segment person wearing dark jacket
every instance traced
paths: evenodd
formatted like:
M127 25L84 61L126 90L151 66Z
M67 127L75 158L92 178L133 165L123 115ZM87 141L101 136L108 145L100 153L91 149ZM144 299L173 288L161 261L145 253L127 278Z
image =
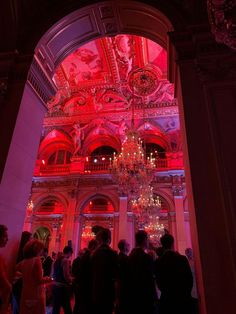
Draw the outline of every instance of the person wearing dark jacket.
M74 305L73 314L93 314L92 307L92 300L91 296L92 292L91 264L91 258L93 253L97 246L97 242L94 238L88 242L88 248L84 250L83 254L78 258L80 259L76 258L76 263L73 262L72 266L72 273L74 277L74 283L73 281L74 287L75 303ZM74 269L73 267L74 263Z
M65 314L72 314L72 311L70 301L70 288L72 281L70 259L73 253L73 249L69 246L65 246L63 250L63 254L58 257L54 264L53 269L53 276L54 282L52 294L53 300L53 309L52 314L59 314L62 306Z
M92 288L92 292L93 314L112 314L114 308L114 304L116 296L116 283L118 263L117 258L117 253L111 249L110 245L111 239L111 233L109 229L102 229L96 236L98 243L98 247L92 256L91 260Z
M164 252L162 256L156 261L156 279L158 287L161 291L160 304L160 314L174 314L178 313L185 314L192 314L192 307L191 292L193 284L193 279L190 267L188 261L186 257L173 250L174 240L173 236L169 234L166 234L161 237L161 242Z
M144 230L140 230L135 234L136 246L131 252L128 259L129 275L129 285L130 297L129 314L151 314L155 313L156 309L157 301L157 295L155 283L154 272L154 263L153 259L150 255L145 252L148 244L148 235Z
M129 307L128 309L129 302L129 298L128 277L129 274L128 269L128 260L129 244L125 239L123 239L118 242L119 255L118 253L118 272L117 291L117 295L116 314L129 314Z

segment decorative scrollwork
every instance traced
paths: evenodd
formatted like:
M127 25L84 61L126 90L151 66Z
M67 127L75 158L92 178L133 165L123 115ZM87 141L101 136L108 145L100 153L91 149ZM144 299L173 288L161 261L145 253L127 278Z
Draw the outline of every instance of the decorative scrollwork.
M131 73L129 79L129 85L134 94L140 96L147 96L153 94L156 90L159 84L158 78L155 72L148 69L138 69Z
M208 0L207 5L208 3L208 11L209 19L211 26L212 33L213 33L217 42L226 44L226 45L235 50L236 50L236 0Z

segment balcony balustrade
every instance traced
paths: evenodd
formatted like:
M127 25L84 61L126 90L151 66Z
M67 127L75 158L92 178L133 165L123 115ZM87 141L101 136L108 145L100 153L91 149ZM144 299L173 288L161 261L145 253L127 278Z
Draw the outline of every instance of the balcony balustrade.
M111 166L112 161L110 160L111 156L104 156L98 155L100 156L94 156L82 157L80 160L80 166L78 171L71 169L77 169L74 166L74 160L71 164L55 165L43 165L43 164L36 166L35 171L35 176L61 175L78 172L83 174L98 173L108 173ZM183 158L182 153L166 153L166 158L158 158L155 162L157 171L171 170L176 169L183 169Z

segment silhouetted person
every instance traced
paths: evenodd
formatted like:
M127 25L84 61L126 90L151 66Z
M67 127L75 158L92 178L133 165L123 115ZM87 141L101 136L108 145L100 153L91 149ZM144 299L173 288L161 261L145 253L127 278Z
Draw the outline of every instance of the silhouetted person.
M74 280L75 302L74 308L73 310L73 314L93 314L92 307L92 297L91 299L92 292L92 288L91 265L91 257L97 246L97 240L93 239L89 242L88 247L80 258L76 266L73 271Z
M188 260L191 270L193 278L193 287L191 292L193 307L194 305L195 312L193 313L198 313L198 295L196 281L195 274L195 270L194 259L193 252L192 248L186 248L185 253L186 256Z
M43 243L36 239L28 241L24 248L23 252L24 254L24 258L21 262L16 265L16 275L21 274L23 281L23 285L20 304L20 314L45 314L45 309L46 305L45 298L45 290L44 284L51 282L51 277L43 277L42 263L41 262L40 256L43 250Z
M98 247L95 251L91 258L92 274L92 296L93 310L93 314L112 314L114 306L115 296L115 282L117 275L117 270L118 264L117 257L117 253L110 248L111 237L111 233L109 229L103 229L96 235L96 239L98 242Z
M72 282L72 278L70 272L71 265L70 264L70 258L73 252L72 248L70 246L66 246L63 250L63 254L58 254L58 255L57 259L54 264L53 275L54 280L55 280L53 288L53 309L52 314L59 314L60 312L61 306L63 309L65 314L72 314L72 311L70 301L70 286Z
M20 278L14 282L12 289L12 302L13 314L18 314L20 309L20 301L23 284L23 282L22 278ZM24 258L23 250L26 244L27 243L32 239L32 235L31 233L27 231L23 231L21 237L18 253L17 260L17 264L23 260Z
M145 251L148 245L148 235L144 230L140 230L135 234L136 246L130 253L128 261L129 265L129 278L130 282L129 286L130 296L130 309L129 313L140 314L151 314L155 313L157 301L157 296L155 283L154 272L154 265L153 258L148 254Z
M11 290L11 285L7 276L6 267L5 262L2 256L0 256L0 313L6 313L4 312L8 310L7 309L9 302L9 298ZM5 247L8 241L8 230L6 226L4 225L0 225L0 248L1 248Z
M118 271L117 292L117 299L116 314L124 314L129 313L129 296L128 277L129 273L128 272L128 255L130 247L129 243L125 240L123 239L118 242L118 247L119 251L118 256Z
M186 257L173 250L174 242L173 236L169 234L166 234L161 237L161 242L164 252L162 256L157 260L156 265L156 278L158 287L161 291L160 304L160 314L174 314L178 313L185 314L192 314L191 292L193 281L191 270L188 261Z
M53 260L49 254L48 256L48 250L49 249L45 248L44 247L43 254L44 259L42 264L44 276L49 276L51 275Z

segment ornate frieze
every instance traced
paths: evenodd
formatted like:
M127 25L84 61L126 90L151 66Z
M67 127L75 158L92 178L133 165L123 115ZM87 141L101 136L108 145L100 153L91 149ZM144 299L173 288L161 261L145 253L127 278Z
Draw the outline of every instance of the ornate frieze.
M32 184L32 187L35 188L39 187L42 188L46 188L51 187L53 188L67 186L77 187L78 185L78 179L73 179L67 180L69 179L59 180L50 180L45 179L42 181L37 181L35 178Z

